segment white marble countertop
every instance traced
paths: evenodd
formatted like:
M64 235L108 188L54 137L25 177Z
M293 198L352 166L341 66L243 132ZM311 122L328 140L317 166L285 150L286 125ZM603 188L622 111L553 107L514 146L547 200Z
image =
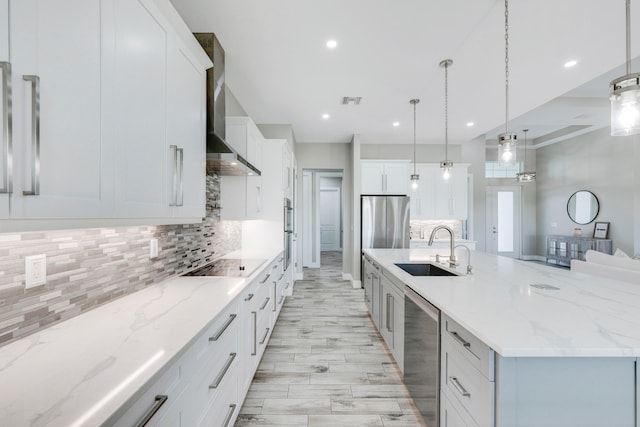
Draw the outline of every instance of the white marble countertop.
M13 427L28 426L98 426L107 420L112 414L134 401L145 384L155 379L166 365L180 356L188 344L213 321L281 251L237 252L226 256L258 257L268 259L249 278L192 277L176 277L113 301L90 311L0 348L0 425Z
M472 276L414 277L397 267L394 263L434 260L435 249L367 249L366 253L398 279L409 286L500 354L506 357L640 357L640 284L626 283L529 262L472 251L471 258L474 269ZM544 290L531 287L530 284L546 284L560 288L556 290ZM467 264L463 263L456 270L464 273Z

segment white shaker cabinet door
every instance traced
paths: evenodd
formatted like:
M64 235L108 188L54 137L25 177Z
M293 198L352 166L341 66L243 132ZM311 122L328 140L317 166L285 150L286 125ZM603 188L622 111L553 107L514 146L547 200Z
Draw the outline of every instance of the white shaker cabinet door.
M101 57L102 49L101 40L103 5L100 0L10 0L9 41L11 55L13 102L13 170L14 184L11 206L11 216L17 218L70 217L104 217L113 215L111 176L112 149L103 139L101 116Z
M169 52L168 71L167 136L169 147L176 146L170 149L170 166L167 185L168 192L167 197L171 205L175 205L174 216L179 217L205 217L205 153L206 149L204 131L205 127L204 120L205 74L201 67L193 62L187 53L172 43ZM178 152L173 156L174 148Z
M385 164L385 193L391 195L404 195L408 194L408 181L409 177L408 168L408 164L403 162L404 163L389 163Z
M361 194L366 195L373 195L384 194L385 183L384 168L384 163L362 162L361 165Z
M113 90L110 94L108 108L113 120L110 124L115 129L113 136L116 149L115 169L116 217L170 217L171 211L168 185L169 166L175 163L175 151L170 149L166 135L167 109L167 32L139 0L115 0L113 63L108 64L107 73L113 73Z

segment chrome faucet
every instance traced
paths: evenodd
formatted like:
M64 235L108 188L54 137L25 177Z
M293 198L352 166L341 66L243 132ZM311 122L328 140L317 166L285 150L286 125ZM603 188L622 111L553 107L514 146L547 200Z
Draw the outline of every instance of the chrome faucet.
M434 228L431 233L428 243L429 246L432 246L434 238L437 232L442 229L448 231L450 238L450 250L449 267L453 268L458 265L456 261L454 246L455 246L454 239L454 234L453 230L449 227L445 225L439 225Z
M467 264L467 266L466 273L471 276L473 267L471 265L471 257L470 250L467 245L459 244L454 247L454 248L461 247L466 249L468 253Z

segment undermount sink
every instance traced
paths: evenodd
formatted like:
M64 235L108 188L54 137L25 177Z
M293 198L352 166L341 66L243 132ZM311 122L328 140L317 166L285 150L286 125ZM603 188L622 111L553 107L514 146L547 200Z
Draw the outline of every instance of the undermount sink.
M453 273L430 263L396 263L395 265L413 276L457 276L460 274Z

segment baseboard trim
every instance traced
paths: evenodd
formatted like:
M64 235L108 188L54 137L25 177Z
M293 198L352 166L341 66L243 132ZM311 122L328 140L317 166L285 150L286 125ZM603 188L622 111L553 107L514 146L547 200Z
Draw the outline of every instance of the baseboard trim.
M295 279L293 280L304 280L304 273L297 273L296 271L295 275Z
M343 271L342 276L342 280L345 280L352 281L353 279L352 275L348 273L344 273Z
M354 289L358 289L362 288L362 282L359 280L352 280L352 286Z
M527 261L535 261L546 262L546 257L537 255L525 255L521 256L521 259Z

